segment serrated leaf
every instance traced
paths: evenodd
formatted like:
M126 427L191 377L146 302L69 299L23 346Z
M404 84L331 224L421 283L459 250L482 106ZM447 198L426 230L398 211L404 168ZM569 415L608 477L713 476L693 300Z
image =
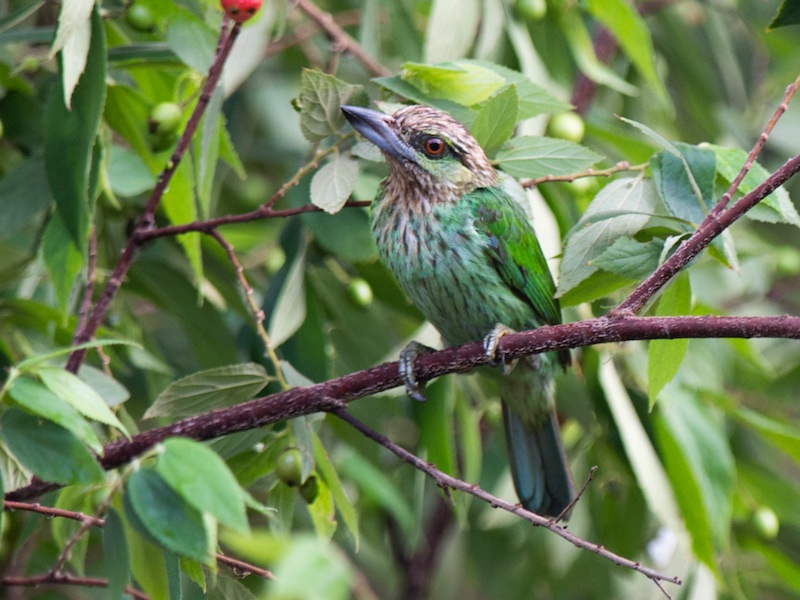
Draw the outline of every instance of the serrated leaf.
M504 79L493 71L478 64L461 61L459 62L444 62L436 64L406 63L402 66L401 78L423 92L437 98L447 100L463 106L472 106L488 99L502 88L505 84Z
M168 20L166 41L170 49L188 66L200 73L206 73L211 65L215 54L217 40L214 32L204 21L187 10L178 10Z
M317 472L325 482L333 497L336 507L353 539L354 539L356 552L359 546L358 513L346 493L336 470L331 462L325 449L316 432L312 432L315 464Z
M9 390L9 395L18 405L39 416L65 428L90 447L96 452L102 452L102 446L90 424L78 413L76 409L57 396L45 386L31 378L26 376L21 376L14 380Z
M311 202L329 214L335 214L341 209L349 198L357 181L359 170L358 162L344 155L339 155L319 169L312 178L310 189Z
M209 537L202 515L169 486L157 472L150 468L141 468L132 473L126 483L126 494L135 515L150 535L168 550L210 566L214 564L214 558L209 548Z
M178 417L193 416L213 409L226 407L252 399L256 393L266 386L270 378L263 366L255 363L245 363L237 365L233 365L204 370L174 381L160 394L144 415L145 419L161 416Z
M601 160L602 156L580 145L564 140L535 136L520 136L510 140L499 149L494 159L500 168L511 176L519 178L535 178L547 175L565 175L583 171Z
M747 212L745 216L761 221L773 223L786 223L800 227L800 216L785 187L779 187ZM717 173L728 183L733 181L748 158L748 153L742 149L734 148L725 148L711 144L705 144L701 147L707 147L715 153L717 158ZM757 162L752 164L751 168L740 184L737 191L743 194L749 193L770 176L766 169Z
M561 264L557 296L562 296L596 272L599 268L592 262L622 236L630 237L636 234L656 212L657 198L652 181L639 177L637 178L623 178L613 181L602 189L592 202L581 219L568 234Z
M617 40L625 53L657 95L663 104L669 104L669 97L661 77L658 75L655 64L655 52L649 29L644 19L633 4L625 0L589 0L587 4L589 10L595 18L608 28Z
M655 423L657 437L665 465L688 530L691 534L695 555L713 570L719 569L714 552L727 547L730 531L735 473L734 461L722 420L718 419L704 406L696 395L672 385L669 394L662 399Z
M43 480L65 485L98 483L104 480L104 472L94 457L75 435L66 429L50 421L39 418L17 409L12 408L6 411L0 419L0 434L6 446L19 462Z
M619 238L598 257L590 261L591 265L603 270L634 280L642 279L654 271L658 266L664 246L662 242L655 240L642 243L630 237L624 236Z
M471 133L489 156L493 155L496 149L506 142L512 134L517 121L519 102L515 85L511 85L493 96L483 104L477 113L470 127Z
M656 153L651 159L651 167L656 188L666 208L672 215L696 224L700 224L713 206L714 198L714 187L716 176L716 155L709 149L676 142L674 146L681 155L677 157L670 151Z
M245 534L249 531L243 496L239 484L225 463L217 454L201 443L187 438L175 437L163 441L163 451L159 456L155 469L165 482L188 503L201 512L209 513L219 522Z
M650 408L652 409L660 392L677 374L686 353L689 340L684 338L671 340L651 340L648 344L648 373ZM692 296L688 273L680 273L662 293L655 311L655 316L682 316L690 314Z
M333 76L314 70L304 69L301 76L301 90L298 100L300 112L300 124L301 130L306 139L312 142L318 142L338 132L345 123L344 117L340 109L341 105L346 104L355 94L361 90L361 86L351 85Z
M428 20L424 40L423 61L429 63L433 62L458 59L466 56L473 44L477 35L480 18L480 4L478 0L434 0Z
M77 376L61 368L51 367L41 367L35 371L45 385L56 396L69 404L86 417L114 427L123 433L126 437L130 437L130 435L102 397L89 385Z

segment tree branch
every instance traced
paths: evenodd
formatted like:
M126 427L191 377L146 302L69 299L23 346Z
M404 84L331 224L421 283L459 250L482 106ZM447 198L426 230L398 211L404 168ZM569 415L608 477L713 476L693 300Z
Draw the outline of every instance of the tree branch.
M106 470L122 466L157 443L171 436L183 436L198 440L210 439L295 417L339 408L345 403L403 385L397 362L390 362L307 387L298 387L223 409L219 409L137 434L130 439L111 442L105 446L100 462ZM504 336L497 351L508 360L543 352L607 343L651 339L704 338L777 338L800 339L800 317L789 316L767 317L634 317L619 315L536 329ZM450 373L462 373L489 364L481 342L472 342L420 356L416 363L416 376L422 382ZM35 497L58 486L35 480L30 485L7 493L6 500L20 501Z

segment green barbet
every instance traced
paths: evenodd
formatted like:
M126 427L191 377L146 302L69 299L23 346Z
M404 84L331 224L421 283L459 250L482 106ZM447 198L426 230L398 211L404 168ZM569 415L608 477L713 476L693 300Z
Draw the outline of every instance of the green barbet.
M441 111L423 106L407 106L390 115L359 107L342 106L343 113L355 129L382 150L391 170L372 206L372 232L382 259L408 296L440 333L446 346L483 339L488 357L494 361L499 338L513 330L526 330L561 322L560 306L554 297L555 287L544 256L525 211L498 183L498 176L481 147L461 123ZM559 517L569 506L575 494L554 411L554 376L558 368L569 364L569 352L532 355L517 366L503 364L504 376L500 381L504 425L512 475L518 497L526 510ZM413 362L421 347L413 344L401 356L401 369L409 395L422 400L421 389L413 377Z

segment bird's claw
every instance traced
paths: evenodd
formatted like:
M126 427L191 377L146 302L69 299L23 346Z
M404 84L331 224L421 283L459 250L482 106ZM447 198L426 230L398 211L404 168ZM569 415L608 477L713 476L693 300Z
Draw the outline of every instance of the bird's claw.
M504 375L511 373L517 364L517 360L507 361L505 355L498 356L498 348L500 340L505 336L516 332L512 329L498 322L492 330L483 340L483 346L485 355L491 366L500 366Z
M415 341L412 341L401 351L399 359L399 375L403 381L408 396L414 400L422 403L428 399L424 396L425 382L418 381L415 374L415 366L417 358L422 354L426 354L434 351L433 349Z

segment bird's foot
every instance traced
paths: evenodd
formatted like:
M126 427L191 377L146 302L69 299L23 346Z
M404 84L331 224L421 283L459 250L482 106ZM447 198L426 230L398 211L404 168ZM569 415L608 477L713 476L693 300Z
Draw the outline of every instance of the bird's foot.
M415 401L423 402L427 400L424 394L425 382L418 381L415 374L415 366L417 358L421 355L429 353L435 350L416 341L412 341L401 351L399 359L399 375L404 383L407 395Z
M517 360L507 361L505 355L498 356L498 348L500 340L505 336L516 332L512 329L498 322L492 330L483 340L483 346L487 359L492 366L500 366L504 375L511 373L517 364Z

